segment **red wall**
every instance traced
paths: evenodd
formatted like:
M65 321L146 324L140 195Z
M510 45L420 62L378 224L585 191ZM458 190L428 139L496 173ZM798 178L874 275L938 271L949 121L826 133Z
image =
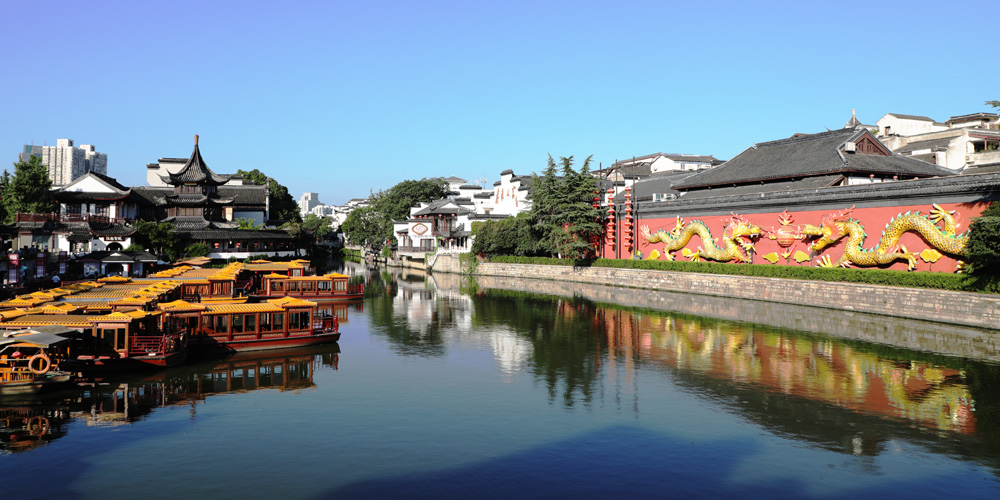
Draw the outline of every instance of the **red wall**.
M828 255L834 264L841 257L849 239L849 235L814 255L809 247L816 238L797 241L785 249L765 234L755 240L755 249L751 262L755 264L771 264L761 256L774 252L779 253L779 259L776 265L815 266L822 256ZM863 249L871 249L877 245L887 224L899 214L918 212L923 215L930 214L932 205L903 205L892 207L854 208L849 217L860 221L868 235L862 244ZM660 250L660 260L666 260L663 250L663 243L648 243L640 232L640 226L648 226L651 233L661 229L669 231L676 226L676 217L642 218L633 223L633 251L641 252L643 258L648 258L652 250ZM972 219L978 216L988 203L947 203L939 205L943 210L954 211L957 234L965 233ZM609 244L609 237L605 236L602 256L606 258L631 258L631 254L624 248L624 220L618 219L614 245ZM791 228L803 227L808 224L819 227L823 218L836 211L830 210L813 211L790 211L786 213L792 217ZM781 227L779 219L783 212L740 214L744 219L766 231L776 230ZM683 217L685 224L699 219L709 227L718 247L722 247L721 237L725 223L729 222L730 216L713 215L704 217ZM955 271L956 259L942 251L943 257L933 263L926 262L918 256L916 270L921 271L951 272ZM900 245L905 246L908 252L918 254L925 249L932 248L917 232L906 232L899 240ZM786 260L781 254L791 251L793 256L799 250L811 255L811 260L799 263L791 256ZM704 244L696 234L685 247L693 251ZM907 270L907 260L899 260L885 268ZM678 251L674 253L675 260L688 260ZM851 206L845 206L840 210L847 210Z

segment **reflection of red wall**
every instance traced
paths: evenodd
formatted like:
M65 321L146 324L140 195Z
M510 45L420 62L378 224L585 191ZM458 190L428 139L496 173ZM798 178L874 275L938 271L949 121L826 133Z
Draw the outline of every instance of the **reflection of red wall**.
M933 206L929 205L905 205L890 207L877 207L855 208L849 216L860 221L865 228L868 235L862 245L869 250L877 245L887 224L899 214L912 213L929 214ZM848 242L848 236L828 247L818 254L813 254L809 246L811 240L797 241L790 247L783 248L765 235L756 240L752 264L769 264L761 256L774 252L780 254L791 251L791 255L800 250L811 255L811 260L799 264L792 257L779 259L777 264L814 266L823 255L828 255L834 263L841 257ZM654 249L663 253L663 243L649 244L638 230L642 226L648 226L651 233L661 229L669 231L676 226L676 216L658 218L641 218L633 224L635 249L647 258ZM955 211L956 232L960 234L967 231L969 223L986 207L986 203L946 203L940 205L944 210ZM789 211L793 221L789 226L793 228L807 225L820 226L823 217L830 215L834 210L816 210L812 211ZM683 217L685 224L699 219L708 226L717 246L722 247L723 225L729 221L729 216L714 215L705 217ZM780 212L739 214L763 230L775 230L781 227L779 220ZM953 272L957 259L945 254L937 263L928 263L917 257L917 270L924 271ZM923 249L932 248L918 233L908 232L901 237L899 243L910 252L919 254ZM629 253L620 247L617 254L615 246L621 247L626 237L621 233L622 227L618 227L614 246L607 244L609 238L605 238L603 257L612 258L619 254L623 258L630 258ZM705 246L698 236L693 236L686 248L694 251L700 246ZM905 260L899 260L889 268L907 270L907 264ZM675 260L684 260L679 251L675 253ZM849 205L840 210L850 209ZM667 257L660 255L661 261Z

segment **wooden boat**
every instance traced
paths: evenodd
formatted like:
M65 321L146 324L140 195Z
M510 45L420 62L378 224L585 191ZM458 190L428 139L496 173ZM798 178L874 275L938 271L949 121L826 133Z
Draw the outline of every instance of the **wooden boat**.
M159 311L128 310L99 316L89 316L81 314L38 314L33 311L8 311L1 314L0 329L11 330L57 328L79 332L79 336L72 345L72 349L64 362L74 371L92 371L176 366L183 362L187 354L187 333L182 329L164 329L159 321L162 315Z
M188 345L193 352L230 351L246 351L293 347L335 342L340 339L339 322L336 316L317 314L317 303L289 297L282 297L258 302L236 303L199 303L180 300L157 305L164 315L163 323L173 328L185 328L190 334Z
M15 332L8 332L0 338L0 396L8 396L14 394L31 394L66 386L73 379L73 374L60 369L70 356L70 348L74 341L74 335L65 335L71 332L79 335L76 331L59 328L50 328L38 330L23 330Z
M280 297L293 297L314 300L328 301L343 300L355 300L362 299L364 294L364 285L349 283L349 276L337 273L330 273L319 276L290 276L273 273L261 276L261 285L254 295L267 298Z

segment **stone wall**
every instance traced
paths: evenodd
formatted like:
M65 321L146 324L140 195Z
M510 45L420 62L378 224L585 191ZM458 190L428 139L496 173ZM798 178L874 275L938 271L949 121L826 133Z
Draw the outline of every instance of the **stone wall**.
M563 281L675 292L820 307L844 311L868 313L990 329L1000 329L1000 297L982 294L844 283L672 272L664 271L514 264L480 263L477 269L477 275ZM641 295L645 292L622 290L621 297Z

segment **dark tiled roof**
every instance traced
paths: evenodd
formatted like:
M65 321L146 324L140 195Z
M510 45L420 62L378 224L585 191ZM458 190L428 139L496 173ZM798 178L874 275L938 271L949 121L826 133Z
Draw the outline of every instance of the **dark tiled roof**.
M476 193L472 196L477 199L483 198L484 199L488 199L493 197L493 194L489 192L479 192L481 193Z
M694 174L694 172L682 171L675 171L656 174L646 179L636 182L633 186L632 196L634 201L652 200L653 194L673 194L680 195L679 191L672 189L674 184ZM624 192L622 191L617 193L614 199L615 203L624 203ZM605 193L611 183L603 185L601 190Z
M60 202L95 201L115 201L124 199L129 197L130 192L91 192L54 190L52 193L54 198Z
M947 137L943 138L912 142L900 147L895 150L896 153L911 153L914 151L925 149L929 149L934 150L938 148L947 148L949 144L956 137Z
M161 176L166 183L174 185L182 183L192 183L221 185L228 181L232 176L216 174L208 168L202 157L197 142L190 157L187 161L183 168L175 174L169 174L166 176Z
M286 232L282 231L250 230L228 229L203 229L201 230L192 230L178 231L178 236L184 239L232 239L255 240L291 240L293 237Z
M980 112L971 114L954 116L945 121L948 123L952 123L966 121L987 119L988 120L997 120L1000 116L995 113L984 113Z
M899 118L913 120L927 121L934 122L934 120L928 117L923 116L911 115L892 113L886 113L889 115Z
M157 206L162 206L167 204L166 199L167 196L173 194L173 188L169 187L137 186L132 189L131 198L138 203Z
M840 129L837 130L762 143L747 149L723 165L696 174L674 185L676 189L682 190L703 187L774 181L839 173L843 174L852 173L860 175L876 174L881 176L896 175L902 178L950 175L954 173L941 167L898 155L884 156L848 153L841 151L845 143L857 140L866 135L873 138L867 130Z
M107 237L120 237L129 236L135 233L137 229L134 227L119 223L99 223L89 222L89 231L96 236Z
M676 162L703 163L708 163L712 165L718 165L724 161L714 158L714 155L671 154L659 152L651 154L617 161L609 168L604 171L622 167L629 167L631 163L654 159L660 157L664 157Z
M81 259L95 260L105 262L156 262L158 259L147 251L122 251L95 251L82 257Z
M470 209L459 207L454 208L446 207L446 205L456 203L448 198L436 200L430 203L425 207L414 213L415 216L420 215L449 214L461 214L471 212Z
M90 170L89 174L105 182L114 188L120 191L129 191L130 188L118 183L116 179Z
M263 208L267 203L268 187L263 185L244 185L240 186L220 186L216 189L220 197L231 198L236 205L259 205Z

